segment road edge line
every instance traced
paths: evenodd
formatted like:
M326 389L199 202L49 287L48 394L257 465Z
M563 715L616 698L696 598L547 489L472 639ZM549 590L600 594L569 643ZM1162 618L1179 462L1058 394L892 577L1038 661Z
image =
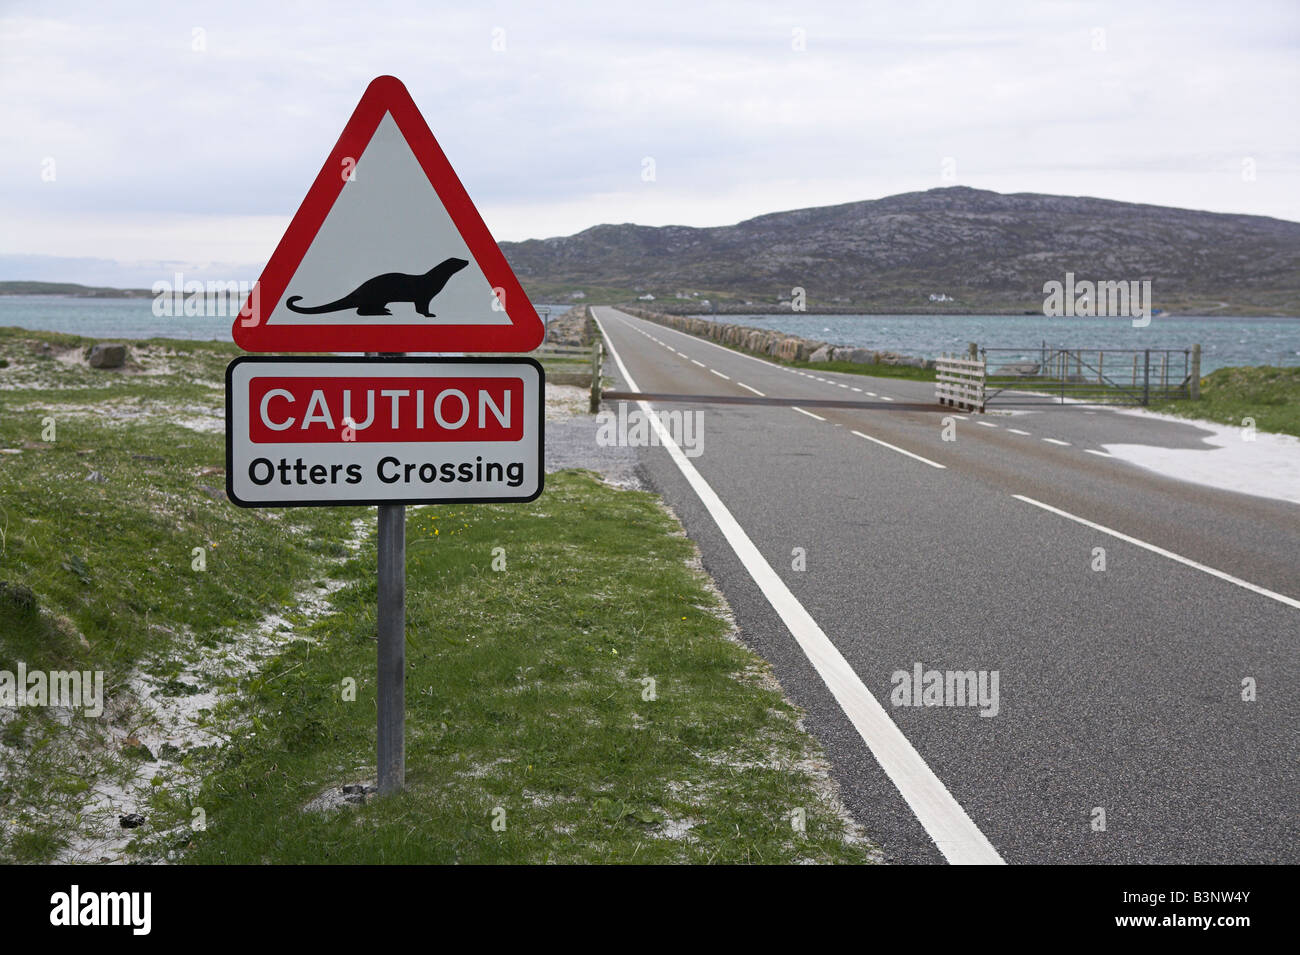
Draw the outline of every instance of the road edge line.
M720 498L681 451L647 401L637 401L668 453L701 501L734 552L785 625L881 767L941 853L952 864L1006 864L1001 856L917 751L826 634L773 569ZM592 313L608 350L631 391L639 390L593 308Z

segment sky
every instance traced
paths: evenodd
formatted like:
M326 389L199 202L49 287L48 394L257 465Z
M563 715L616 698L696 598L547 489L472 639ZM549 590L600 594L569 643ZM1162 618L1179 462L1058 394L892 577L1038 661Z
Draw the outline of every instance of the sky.
M29 3L0 0L0 277L140 287L181 270L189 279L253 279L267 260L370 79L387 72L404 81L495 237L502 241L570 234L599 223L725 225L767 212L869 199L951 185L1106 198L1300 220L1300 2L899 2L595 2L473 3L411 2Z

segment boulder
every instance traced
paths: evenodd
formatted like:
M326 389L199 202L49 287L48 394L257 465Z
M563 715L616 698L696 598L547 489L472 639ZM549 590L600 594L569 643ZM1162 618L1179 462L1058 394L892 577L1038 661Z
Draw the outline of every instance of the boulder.
M119 343L96 343L90 350L87 357L90 367L98 369L114 369L123 367L126 361L127 353L126 345Z
M815 362L827 362L832 360L832 355L833 349L829 345L824 345L811 353L808 360Z

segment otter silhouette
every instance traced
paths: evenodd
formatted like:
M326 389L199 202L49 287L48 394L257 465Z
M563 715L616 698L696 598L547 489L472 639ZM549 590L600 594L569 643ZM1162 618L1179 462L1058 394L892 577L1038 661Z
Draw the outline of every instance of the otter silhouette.
M424 274L386 273L367 280L350 293L330 303L313 307L300 307L294 304L302 300L302 296L292 296L285 301L286 307L299 314L316 314L355 309L359 316L376 316L391 315L388 305L394 302L410 302L422 317L436 317L429 309L433 298L441 292L450 278L469 264L467 260L450 256Z

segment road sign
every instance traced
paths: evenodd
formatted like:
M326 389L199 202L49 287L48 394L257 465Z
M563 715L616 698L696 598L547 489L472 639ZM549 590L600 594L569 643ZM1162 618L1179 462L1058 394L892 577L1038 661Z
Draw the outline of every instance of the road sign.
M234 341L246 351L526 352L541 344L545 328L404 85L392 76L381 76L370 83L233 326Z
M228 365L226 394L227 495L240 506L269 506L530 501L543 491L543 370L536 361L526 358L298 358L242 357Z

